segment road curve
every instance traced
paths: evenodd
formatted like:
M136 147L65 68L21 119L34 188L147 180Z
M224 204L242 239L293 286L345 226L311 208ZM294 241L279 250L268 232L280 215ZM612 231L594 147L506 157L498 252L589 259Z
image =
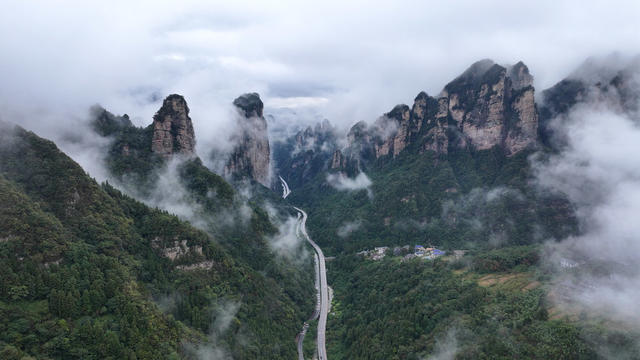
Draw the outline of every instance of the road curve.
M288 185L284 179L280 176L279 177L283 189L283 193L282 198L285 199L291 192Z
M320 309L317 333L317 351L319 360L327 360L326 351L325 340L326 324L328 312L329 302L328 288L327 284L325 258L321 249L308 235L306 228L306 222L307 216L306 212L301 209L294 207L301 215L299 228L302 235L313 247L318 257L319 280L320 286Z
M298 225L296 232L310 243L316 252L315 261L315 267L316 273L315 286L317 290L317 299L316 308L308 321L304 323L302 331L296 336L298 355L299 360L304 360L303 347L304 338L309 327L308 322L319 317L317 332L317 354L319 360L327 360L325 341L326 323L330 301L326 277L326 271L325 258L321 249L309 236L306 230L306 222L307 216L306 212L299 208L294 207L298 212ZM280 175L279 177L283 190L282 196L284 200L291 192L287 183Z

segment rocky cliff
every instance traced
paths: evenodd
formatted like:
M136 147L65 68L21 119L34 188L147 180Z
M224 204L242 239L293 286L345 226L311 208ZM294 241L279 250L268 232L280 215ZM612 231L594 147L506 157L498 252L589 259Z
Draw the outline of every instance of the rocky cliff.
M550 88L543 91L541 99L539 136L542 143L554 147L563 145L564 140L555 135L551 121L555 118L561 120L577 105L583 103L601 104L605 103L609 108L624 113L631 118L640 119L640 69L640 55L636 57L615 66L616 61L609 58L600 59L596 58L588 59L567 77Z
M376 151L374 145L374 139L380 140L379 134L384 125L388 125L395 131L395 121L387 119L378 121L377 128L371 128L363 121L356 123L350 130L347 135L347 142L348 146L342 149L336 149L331 157L330 170L335 170L346 171L348 174L356 172L361 168L362 161L373 158ZM377 150L380 151L388 151L388 149Z
M238 111L238 132L234 135L233 140L236 144L224 169L225 176L235 178L251 178L266 186L270 186L270 149L267 128L267 123L263 115L263 103L257 93L249 93L239 96L233 103Z
M447 85L438 97L433 97L423 92L418 94L411 107L404 104L398 105L378 119L370 126L362 122L354 125L348 135L348 147L335 152L331 162L331 169L345 168L350 161L359 163L362 159L376 159L386 156L394 158L407 149L420 153L431 152L437 155L445 155L452 149L487 150L497 146L502 148L507 156L511 156L525 149L535 146L537 142L538 118L534 95L533 79L526 66L521 62L509 67L499 65L490 60L483 60L475 63L461 75Z
M189 109L183 96L172 94L165 99L161 108L155 115L153 119L153 133L151 147L152 152L160 155L164 157L168 157L175 153L188 154L186 155L194 154L195 150L195 137L192 122L189 116Z
M290 186L296 187L303 184L311 179L320 172L327 170L334 151L337 147L336 143L337 139L336 130L327 119L323 121L299 131L293 136L273 143L273 160L278 171L278 175L282 176Z
M105 158L105 164L111 175L122 180L136 185L142 194L152 190L151 185L156 177L155 172L159 169L173 156L179 154L191 159L196 157L194 129L189 114L189 109L185 100L182 96L174 94L165 98L162 105L153 118L153 122L145 127L134 126L127 115L116 116L99 106L94 106L91 110L92 119L91 124L93 128L99 135L110 138L110 146Z
M463 144L467 144L477 150L486 150L498 145L503 147L507 155L512 155L530 146L535 145L537 137L538 118L534 96L533 79L526 66L521 61L512 67L506 68L494 63L490 60L482 60L474 64L460 76L446 86L442 94L448 104L449 114L454 121L456 127L463 135Z

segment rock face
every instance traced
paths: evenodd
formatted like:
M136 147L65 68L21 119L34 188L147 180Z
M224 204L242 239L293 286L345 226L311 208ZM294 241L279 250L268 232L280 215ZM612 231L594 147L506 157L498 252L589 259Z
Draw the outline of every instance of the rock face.
M396 106L388 113L378 119L374 125L374 135L376 138L374 142L374 150L377 158L382 156L391 154L395 157L406 147L411 125L412 127L410 108L406 105L402 104Z
M335 150L333 154L330 169L333 170L339 170L345 172L350 176L357 172L361 167L362 162L375 157L375 153L389 152L390 145L384 145L385 140L380 137L380 127L384 126L388 126L395 132L395 120L386 118L382 118L377 121L377 125L371 129L365 122L361 121L357 123L352 127L347 135L348 146L341 150Z
M565 140L561 134L556 134L550 123L553 118L566 116L575 105L586 102L595 104L602 103L623 113L633 119L640 120L640 55L625 64L621 64L617 67L612 65L615 61L592 59L586 61L568 77L542 92L541 100L539 133L541 142L546 145L554 147L564 145Z
M486 150L498 145L503 147L507 155L512 155L536 143L537 137L538 117L534 97L533 79L525 65L521 62L507 69L488 60L483 60L474 64L460 76L445 87L443 94L448 102L449 113L455 122L456 127L463 135L463 142L477 150Z
M338 149L333 153L331 162L330 167L330 169L340 169L346 166L346 162L341 150Z
M297 133L294 137L293 150L292 148L293 155L309 151L316 152L325 151L329 147L333 146L335 142L335 130L329 121L325 119L321 122L316 123L314 127L309 126L305 129Z
M251 178L269 187L270 151L267 128L267 123L263 115L263 103L257 93L249 93L241 96L234 100L234 104L239 112L238 123L239 132L232 139L237 143L224 169L225 176L236 178Z
M429 151L437 154L447 154L449 145L448 121L449 117L446 99L436 99L421 91L415 99L412 107L402 104L396 106L389 112L380 117L373 125L369 126L365 122L360 122L353 126L347 136L348 144L347 148L335 152L331 164L331 168L343 170L353 168L359 168L362 161L388 156L394 158L407 149L420 153Z
M501 66L490 60L482 60L473 64L463 73L445 86L439 95L431 96L421 91L415 98L412 105L399 104L379 118L371 125L361 121L352 126L346 137L346 145L340 147L336 140L329 156L324 157L308 151L289 167L300 173L311 173L310 168L321 169L318 163L322 159L325 169L354 175L380 160L393 159L405 153L416 154L438 158L446 158L450 153L460 151L482 151L494 148L500 149L505 156L509 157L537 146L539 139L539 116L535 101L535 91L533 85L533 77L524 63L519 62L512 66ZM296 135L295 142L301 144L314 136L310 128ZM283 169L281 161L277 161L279 174L286 173L290 169ZM296 183L287 178L290 187L295 188Z
M470 148L476 150L486 150L500 145L508 157L537 144L538 116L534 97L533 78L522 61L508 68L496 64L489 60L482 60L474 64L460 76L448 84L436 99L421 91L415 99L412 107L403 104L395 106L391 111L380 118L370 127L363 123L355 124L348 136L349 145L339 153L334 154L331 164L332 169L344 168L345 164L354 159L367 158L367 153L371 153L374 160L386 156L394 158L407 149L420 153L431 152L437 155L447 154L452 148Z
M179 153L189 155L194 154L195 150L195 137L192 122L189 116L189 109L183 96L172 94L165 99L162 106L154 116L153 121L153 134L151 146L151 151L164 157L169 157L173 154Z
M333 153L337 149L336 140L337 140L335 128L326 119L295 133L293 137L282 141L278 141L273 144L273 159L278 170L278 175L283 177L287 182L289 186L297 187L302 185L315 177L318 173L323 171L330 167L330 163Z

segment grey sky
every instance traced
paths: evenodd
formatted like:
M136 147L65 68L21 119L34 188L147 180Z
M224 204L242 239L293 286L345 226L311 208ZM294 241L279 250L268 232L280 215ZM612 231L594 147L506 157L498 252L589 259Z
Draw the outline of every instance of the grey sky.
M0 116L41 131L74 116L82 116L90 104L99 103L115 113L128 113L138 125L149 124L163 97L174 92L185 95L190 106L200 146L205 146L209 139L228 132L232 121L228 104L238 95L250 91L260 92L269 111L283 107L293 107L303 113L320 113L344 127L361 120L371 121L398 103L410 103L421 89L433 95L472 62L482 58L491 58L500 63L513 63L522 59L535 75L538 89L548 87L563 77L587 57L617 51L634 54L640 52L640 3L636 1L390 1L386 3L359 1L270 2L216 1L107 1L21 1L7 0L0 15Z

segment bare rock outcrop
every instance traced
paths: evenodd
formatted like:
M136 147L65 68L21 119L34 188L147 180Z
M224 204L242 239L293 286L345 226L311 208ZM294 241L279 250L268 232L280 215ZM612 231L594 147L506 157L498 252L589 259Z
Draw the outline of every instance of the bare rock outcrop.
M189 109L183 96L175 94L171 94L165 99L162 106L154 116L153 121L153 134L151 148L152 152L167 157L177 153L189 155L195 153L195 136L192 122L189 116Z
M326 118L314 125L301 129L293 136L285 139L280 138L271 142L271 161L279 176L285 179L290 189L296 189L312 180L318 173L331 169L334 153L339 147L337 143L338 137L336 129Z
M398 105L370 125L364 122L356 122L347 135L347 145L333 152L333 156L327 161L330 170L360 169L363 164L385 157L396 158L404 152L427 154L437 157L448 155L451 151L468 149L478 151L487 150L496 147L501 148L506 156L512 156L524 150L535 147L538 143L538 112L535 101L533 78L525 64L520 62L512 66L505 67L488 60L482 60L473 64L462 74L445 86L442 92L435 98L422 91L415 97L412 107L402 104Z
M519 152L536 143L538 128L538 114L536 109L533 88L529 87L515 95L512 100L509 111L514 121L510 123L503 144L509 156Z
M269 186L270 150L267 128L267 123L263 115L263 103L257 93L249 93L241 96L234 100L233 104L235 105L238 111L239 131L232 139L237 143L224 169L225 176L236 178L251 178L266 186Z
M533 76L529 72L528 67L521 61L508 68L508 76L511 80L511 85L514 90L519 90L533 85Z
M155 237L151 242L152 248L159 250L163 256L172 260L176 260L187 255L191 252L193 252L198 255L203 256L203 251L202 246L198 245L190 246L187 240L178 240L177 238L170 241L163 239L159 237Z
M374 138L374 149L376 158L390 154L394 157L398 155L407 145L410 128L410 120L411 112L407 105L401 104L396 106L388 113L378 119L375 123L372 129Z
M485 150L497 146L502 146L507 155L512 155L536 144L537 139L538 116L535 104L533 83L533 78L529 73L528 68L521 61L508 69L489 60L483 60L475 63L460 76L446 86L442 95L448 99L448 107L451 118L455 121L457 129L462 133L464 138L461 144L470 146L477 150Z
M209 269L213 268L214 262L211 260L206 260L204 261L203 261L191 264L182 265L178 265L177 264L176 269L184 271L206 270L211 270Z
M395 106L392 110L381 117L370 128L364 123L357 123L351 130L348 136L349 146L343 153L350 154L349 158L355 158L354 153L359 153L361 157L367 158L367 151L376 159L385 156L396 157L407 148L412 147L418 152L432 151L438 154L447 154L449 144L448 123L448 102L446 98L436 99L421 91L415 99L412 107L402 104ZM334 161L331 167L338 166L340 162Z
M346 166L346 162L345 158L342 153L339 149L333 153L331 163L329 168L333 170L337 169L341 169Z

